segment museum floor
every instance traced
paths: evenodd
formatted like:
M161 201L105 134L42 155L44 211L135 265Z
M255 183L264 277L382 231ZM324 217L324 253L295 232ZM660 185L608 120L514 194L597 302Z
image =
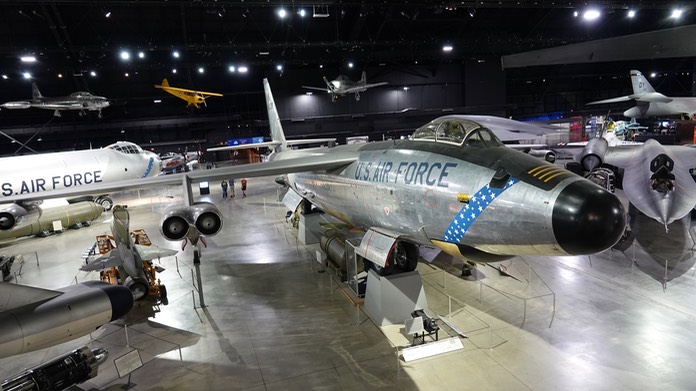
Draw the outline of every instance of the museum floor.
M428 314L442 317L468 338L461 338L464 349L406 363L398 355L410 342L400 326L378 327L351 303L332 271L321 272L315 256L318 245L299 245L296 231L285 220L286 209L277 201L277 187L272 178L249 179L248 197L223 200L218 186L214 186L211 195L200 198L215 202L226 217L222 233L208 239L201 266L206 308L194 293L191 248L159 261L166 270L159 275L169 294L169 305L153 308L148 302L140 302L127 318L74 341L43 350L0 360L0 380L83 345L108 348L110 356L95 378L72 389L121 390L129 377L119 378L112 359L138 348L144 365L131 374L132 390L626 390L693 390L696 379L696 307L696 279L689 230L670 227L670 237L664 238L664 227L635 229L642 243L623 252L611 251L589 257L525 257L502 263L515 278L501 276L496 268L481 266L468 278L461 277L461 262L428 251L422 254L432 262L421 261L418 267L429 304ZM23 253L25 261L16 282L54 289L99 276L79 271L82 253L94 243L95 235L109 233L109 214L105 214L91 226L45 238L25 239L0 246L4 254ZM115 201L129 205L132 229L144 228L155 244L176 250L180 244L166 241L158 234L159 211L182 198L173 187L168 192L154 191L116 195ZM648 255L643 248L653 249L656 255ZM443 327L441 340L449 330Z

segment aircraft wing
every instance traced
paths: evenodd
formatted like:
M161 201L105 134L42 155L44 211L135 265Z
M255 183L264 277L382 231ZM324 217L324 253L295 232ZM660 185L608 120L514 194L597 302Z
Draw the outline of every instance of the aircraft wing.
M320 87L304 86L304 85L301 87L306 89L320 91L327 92L331 92L328 88L324 87Z
M192 172L111 182L106 182L35 193L17 194L4 197L0 196L0 202L5 203L86 195L105 194L112 192L172 185L181 185L185 175L194 183L205 181L219 181L230 178L255 177L278 175L290 173L312 171L333 170L343 168L358 159L356 154L348 152L325 154L320 153L314 154L302 149L297 157L260 163L224 167L213 170L201 170Z
M113 267L121 266L123 262L117 254L118 254L116 250L112 250L104 254L102 254L91 260L85 265L79 268L83 271L98 271Z
M25 305L48 300L63 294L63 292L10 283L6 283L0 282L0 314L4 311L20 307Z
M366 88L370 88L385 85L389 83L387 82L379 82L377 83L369 83L364 85L363 87Z
M218 93L201 91L181 88L168 86L156 85L155 86L156 88L160 88L161 89L182 92L192 94L196 94L212 96L223 96L223 94Z
M134 246L140 256L141 260L151 260L176 255L179 251L168 249L162 249L156 246L147 246L136 244Z
M226 146L216 147L206 149L206 151L212 152L216 151L233 150L238 150L255 148L264 147L274 147L279 145L282 143L275 141L269 141L271 142L256 143L242 144L230 146ZM286 144L289 146L299 145L314 144L320 144L334 142L336 141L336 138L319 138L315 139L306 139L290 140L286 140Z
M613 98L597 101L587 103L586 105L608 104L613 103L625 102L633 100L635 97L632 95L626 95L628 96L624 96Z

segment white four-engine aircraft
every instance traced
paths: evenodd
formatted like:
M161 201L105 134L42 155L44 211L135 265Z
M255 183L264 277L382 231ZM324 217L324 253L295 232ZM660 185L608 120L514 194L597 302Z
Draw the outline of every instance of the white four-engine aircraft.
M293 193L327 213L366 232L358 252L385 274L397 267L403 270L416 269L419 245L435 247L460 258L480 262L497 261L520 255L580 255L600 252L614 245L625 231L625 213L620 201L608 191L566 170L505 146L484 124L458 116L441 117L415 131L412 139L294 150L288 148L268 81L263 80L273 141L278 143L268 162L111 183L104 181L81 187L70 187L37 193L12 194L6 197L6 201L30 201L41 196L72 196L130 188L137 188L183 183L188 205L169 207L160 223L161 233L169 240L189 240L195 244L201 237L219 232L222 224L221 214L212 203L193 201L190 182L286 174L285 182ZM378 242L390 244L377 251L370 245Z

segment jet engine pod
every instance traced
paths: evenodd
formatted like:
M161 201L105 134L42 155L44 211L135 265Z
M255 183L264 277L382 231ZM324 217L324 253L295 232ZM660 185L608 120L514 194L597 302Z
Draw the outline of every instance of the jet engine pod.
M184 206L174 207L167 210L162 217L160 227L162 235L167 239L173 241L180 240L193 234L199 234L209 236L217 234L222 229L222 217L220 212L212 203L206 202L197 202L190 206ZM195 233L190 229L194 227Z
M580 162L585 170L590 171L598 167L603 163L604 157L608 149L608 144L606 140L602 138L597 138L590 140L580 153Z
M41 215L41 208L36 204L31 203L21 204L16 203L4 209L0 210L0 230L6 230L31 224L37 221Z

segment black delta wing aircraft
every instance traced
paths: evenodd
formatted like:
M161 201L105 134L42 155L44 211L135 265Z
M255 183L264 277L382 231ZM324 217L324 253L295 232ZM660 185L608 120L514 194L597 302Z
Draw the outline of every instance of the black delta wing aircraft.
M327 213L364 231L365 235L358 251L385 275L396 267L406 271L416 269L419 245L435 247L455 256L474 262L499 261L519 255L563 256L593 254L609 248L616 243L624 232L626 218L621 202L610 192L566 170L505 146L490 130L480 123L460 116L441 117L416 130L411 140L399 140L296 150L288 148L268 81L263 79L272 137L276 146L268 162L112 183L102 183L42 193L43 198L183 183L188 197L188 205L172 207L165 212L160 224L163 236L170 240L189 240L195 244L203 236L210 236L220 231L223 217L212 203L192 201L190 182L286 174L285 182L298 196ZM31 200L30 196L7 196L6 201Z

